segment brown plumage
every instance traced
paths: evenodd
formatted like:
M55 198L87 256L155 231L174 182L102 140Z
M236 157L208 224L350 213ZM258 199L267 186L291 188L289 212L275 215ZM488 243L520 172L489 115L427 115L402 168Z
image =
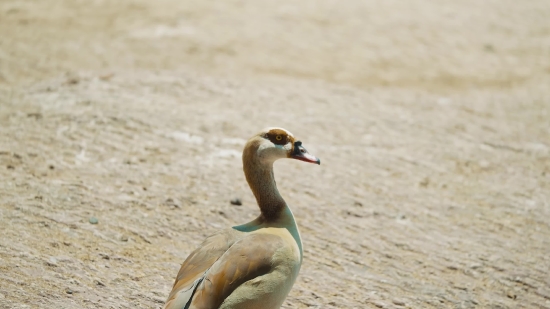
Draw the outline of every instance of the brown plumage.
M291 133L281 128L268 128L253 136L247 143L243 152L243 168L248 183L255 196L261 211L260 216L251 222L220 231L209 237L195 250L190 254L180 268L172 290L165 305L165 309L253 309L257 308L268 309L275 309L280 307L296 279L302 260L302 245L298 229L290 209L277 190L273 173L273 162L281 158L292 158L308 162L320 164L319 160L306 151Z

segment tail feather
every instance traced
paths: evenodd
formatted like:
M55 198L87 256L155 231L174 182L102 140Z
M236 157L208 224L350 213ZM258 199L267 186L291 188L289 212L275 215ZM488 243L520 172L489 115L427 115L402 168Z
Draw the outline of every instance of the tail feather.
M202 276L194 281L193 284L186 288L179 291L170 298L166 303L163 308L166 309L189 309L194 295L199 285L203 280L205 276Z

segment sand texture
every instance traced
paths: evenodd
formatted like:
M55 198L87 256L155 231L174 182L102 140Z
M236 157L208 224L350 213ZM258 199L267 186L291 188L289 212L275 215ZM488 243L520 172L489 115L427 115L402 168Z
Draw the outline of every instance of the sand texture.
M309 152L321 158L321 166L285 159L274 165L278 188L295 213L304 242L304 261L299 278L282 308L550 308L550 1L546 0L289 1L1 0L0 5L0 308L161 308L180 265L203 238L221 228L244 223L260 213L242 173L241 151L247 138L266 126L284 126L300 139ZM242 199L242 207L229 203L234 198Z

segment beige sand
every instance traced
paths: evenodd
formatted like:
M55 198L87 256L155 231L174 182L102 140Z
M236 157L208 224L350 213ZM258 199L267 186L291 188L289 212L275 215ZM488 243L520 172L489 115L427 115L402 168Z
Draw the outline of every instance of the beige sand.
M499 0L281 1L1 0L0 9L0 308L159 308L167 296L180 263L204 237L219 228L245 222L259 213L242 174L240 155L245 139L264 126L283 126L301 138L308 150L322 159L321 167L290 160L275 164L279 188L294 211L301 228L306 254L301 274L283 308L550 308L550 2L546 0ZM243 206L229 205L236 196L243 200ZM90 217L98 218L98 224L89 223Z

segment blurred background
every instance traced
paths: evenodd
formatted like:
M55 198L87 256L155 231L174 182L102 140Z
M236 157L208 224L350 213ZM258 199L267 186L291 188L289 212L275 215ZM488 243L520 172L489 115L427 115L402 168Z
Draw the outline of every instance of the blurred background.
M266 126L281 126L293 132L310 152L321 158L321 166L282 161L274 167L279 189L292 207L301 230L305 251L301 274L283 308L550 308L550 2L545 0L453 1L442 0L380 1L159 1L1 0L0 9L0 234L0 308L161 308L181 263L203 238L217 230L255 218L259 212L242 173L241 152L247 138ZM241 198L243 206L230 205L230 199Z
M163 0L153 3L143 1L2 1L2 81L9 82L44 78L64 71L140 69L153 70L177 70L193 68L197 70L235 75L261 76L272 75L325 81L362 87L394 86L427 89L462 89L470 87L509 87L543 79L549 75L549 39L548 26L549 6L546 1L445 1L351 1L344 4L337 1L303 1L299 3L280 1L227 1L215 4L202 1L180 1Z

